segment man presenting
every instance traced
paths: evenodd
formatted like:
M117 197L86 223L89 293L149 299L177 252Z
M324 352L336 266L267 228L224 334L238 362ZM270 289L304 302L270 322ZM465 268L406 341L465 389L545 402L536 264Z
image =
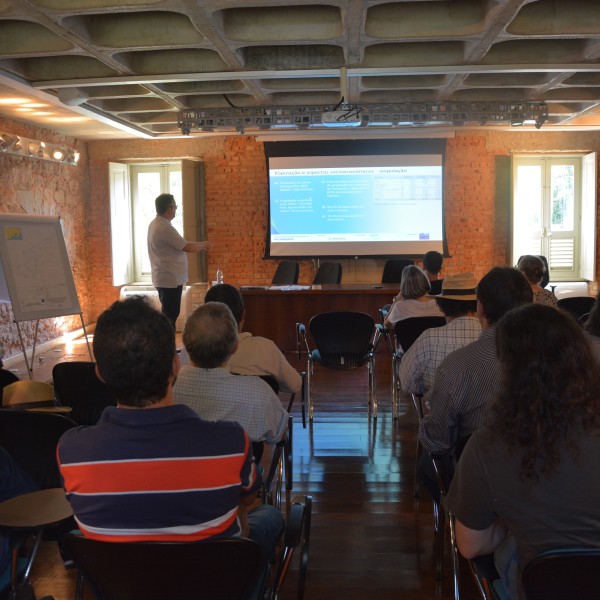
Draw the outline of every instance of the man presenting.
M177 205L172 194L161 194L155 200L155 204L157 216L150 223L147 236L148 252L151 265L152 282L158 292L163 312L175 328L180 309L183 286L187 281L188 275L188 264L186 252L193 253L208 249L210 245L208 241L200 242L187 242L170 223L176 216Z

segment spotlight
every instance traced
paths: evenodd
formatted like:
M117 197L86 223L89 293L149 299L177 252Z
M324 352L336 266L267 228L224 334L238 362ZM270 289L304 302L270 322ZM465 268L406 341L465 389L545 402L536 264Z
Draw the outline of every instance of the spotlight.
M13 136L7 133L0 135L0 141L1 139L0 148L2 151L6 151L12 147L12 149L17 151L21 148L20 144L20 140L19 136Z
M53 151L52 156L55 160L60 161L62 161L65 157L65 152L58 148Z
M547 115L541 115L536 119L535 124L536 129L540 129L545 122L546 122L548 118Z

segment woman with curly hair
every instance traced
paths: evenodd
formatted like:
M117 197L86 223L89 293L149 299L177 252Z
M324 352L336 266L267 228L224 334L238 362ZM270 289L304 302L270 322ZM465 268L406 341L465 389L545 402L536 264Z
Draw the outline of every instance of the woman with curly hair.
M592 347L592 351L600 363L600 291L596 297L595 303L590 311L588 318L585 324L585 334Z
M510 599L522 598L519 571L539 553L553 549L579 547L600 547L600 371L580 326L571 317L551 307L538 304L531 304L509 311L496 326L496 342L501 371L501 389L490 408L489 423L472 435L459 461L447 501L456 518L458 548L466 558L494 552L497 567Z

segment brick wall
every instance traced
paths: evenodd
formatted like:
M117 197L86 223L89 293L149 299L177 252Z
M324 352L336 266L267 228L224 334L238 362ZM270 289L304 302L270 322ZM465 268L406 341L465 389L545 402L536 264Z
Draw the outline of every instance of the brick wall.
M89 142L86 146L76 143L83 154L80 166L75 168L27 159L0 155L1 186L0 211L62 214L69 254L86 323L94 322L100 312L119 296L119 289L112 286L108 162L136 162L192 158L202 159L205 167L206 216L208 237L214 244L208 257L208 274L211 279L218 266L224 271L225 280L235 285L269 283L278 263L263 260L267 214L267 189L266 166L262 144L251 137L237 135L169 140L117 140ZM446 226L450 256L445 263L445 271L471 270L480 278L492 265L507 263L508 207L495 199L495 157L528 152L579 152L600 151L600 136L592 132L493 132L463 131L448 139L446 157ZM73 318L48 320L42 324L41 339L48 339L78 325ZM3 304L0 308L0 335L8 342L10 355L15 348L14 332L9 309ZM36 138L36 130L0 120L0 129ZM301 261L301 283L310 283L314 271L313 261ZM373 282L380 277L379 262L365 261L372 269ZM54 133L50 141L66 141Z
M85 323L92 323L93 292L91 284L87 234L88 195L87 190L87 170L85 146L80 142L40 128L30 127L23 124L0 119L0 131L57 144L79 150L82 154L78 167L32 158L0 153L0 212L7 213L50 215L60 215L67 250ZM4 356L9 357L22 351L10 303L0 303L0 341L5 345ZM81 326L81 320L78 315L40 320L37 339L39 343L58 337ZM26 347L32 346L35 335L36 321L26 321L19 324Z

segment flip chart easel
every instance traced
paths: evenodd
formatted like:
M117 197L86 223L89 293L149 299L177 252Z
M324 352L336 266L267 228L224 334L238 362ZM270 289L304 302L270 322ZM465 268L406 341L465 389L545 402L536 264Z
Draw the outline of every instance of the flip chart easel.
M55 216L12 214L0 214L0 300L11 304L29 377L32 377L34 359L40 319L79 314L90 357L92 353L75 287L59 217ZM29 363L20 324L20 322L36 320L33 348Z

